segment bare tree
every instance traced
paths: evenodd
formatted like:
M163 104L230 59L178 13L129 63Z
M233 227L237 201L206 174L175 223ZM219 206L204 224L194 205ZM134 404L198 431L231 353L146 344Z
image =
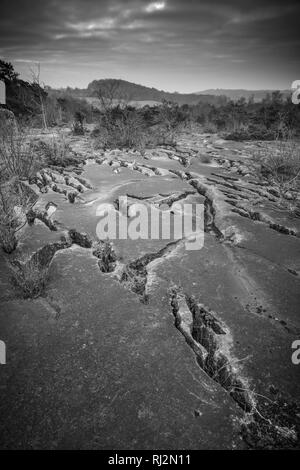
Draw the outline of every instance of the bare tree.
M100 100L102 111L108 111L113 108L118 106L122 108L127 107L130 101L130 96L121 89L120 84L118 80L107 80L99 85L96 91L96 97Z
M36 85L37 90L39 99L39 103L41 110L44 127L46 129L48 129L46 110L46 107L44 99L43 92L45 87L44 83L40 81L40 65L41 64L37 63L35 68L31 67L30 68L32 79L33 84Z

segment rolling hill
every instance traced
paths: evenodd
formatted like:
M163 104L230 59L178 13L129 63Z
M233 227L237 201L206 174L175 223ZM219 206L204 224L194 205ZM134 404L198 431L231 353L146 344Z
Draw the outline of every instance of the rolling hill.
M101 95L104 97L114 98L116 100L123 100L135 106L154 105L165 100L174 102L180 105L187 104L194 104L203 103L217 105L222 105L229 99L235 101L243 97L247 100L253 97L255 102L259 102L275 90L256 90L234 89L210 89L198 92L185 94L174 92L173 93L164 91L119 79L101 79L90 82L86 89L70 88L55 90L48 88L48 92L53 92L57 95L66 93L74 97L87 99L90 103L97 107L100 103L99 96L99 90L101 90ZM291 90L283 90L282 93L285 98L291 94Z
M112 94L114 98L125 99L131 102L149 101L152 102L161 102L164 100L175 102L180 105L185 104L196 104L200 102L215 104L220 104L224 102L224 98L220 96L215 96L208 94L207 95L203 94L199 95L195 93L188 94L172 93L148 87L123 80L117 79L102 79L100 80L95 80L88 85L87 90L87 96L92 97L97 95L97 91L100 89L105 96Z

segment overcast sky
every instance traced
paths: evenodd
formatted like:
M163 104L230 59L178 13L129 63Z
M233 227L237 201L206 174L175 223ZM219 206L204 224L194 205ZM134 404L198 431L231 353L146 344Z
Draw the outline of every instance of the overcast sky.
M170 91L190 92L213 88L236 88L259 89L290 88L291 82L300 78L300 3L295 1L237 0L159 0L154 2L141 0L0 0L0 57L13 62L17 71L25 78L29 78L28 70L32 62L39 62L41 66L41 77L46 84L62 87L71 86L86 87L92 79L109 78L119 78Z

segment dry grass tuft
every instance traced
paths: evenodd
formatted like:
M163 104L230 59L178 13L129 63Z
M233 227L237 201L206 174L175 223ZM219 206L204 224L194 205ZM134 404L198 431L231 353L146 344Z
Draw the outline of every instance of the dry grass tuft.
M116 264L117 257L110 242L107 240L103 241L98 242L93 251L93 255L99 259L98 264L101 271L101 272L106 273L113 272L115 268Z
M63 167L69 163L71 150L69 144L67 140L63 134L59 134L57 137L53 136L47 141L41 141L36 144L36 150L44 161L46 165L61 166Z
M277 191L281 198L296 202L299 193L300 185L300 148L298 144L290 138L285 139L287 140L277 140L275 144L265 144L258 154L254 156L254 159L259 176L273 186Z
M10 263L10 267L12 274L12 283L21 291L24 298L37 298L44 292L46 284L48 279L49 265L42 266L36 259L31 259L24 263L16 261Z
M0 178L2 181L6 181L13 177L17 177L21 179L29 179L39 168L39 163L33 147L32 141L25 134L17 125L9 125L1 127L0 142Z

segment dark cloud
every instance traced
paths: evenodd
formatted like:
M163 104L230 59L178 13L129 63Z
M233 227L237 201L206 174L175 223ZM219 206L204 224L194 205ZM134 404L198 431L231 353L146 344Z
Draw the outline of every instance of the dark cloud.
M299 19L300 7L296 1L263 1L179 0L65 0L61 1L53 0L2 0L0 14L0 56L13 61L17 69L25 75L31 62L40 62L44 81L53 85L73 85L84 86L94 78L118 77L158 87L181 91L191 91L211 87L226 87L265 88L288 87L293 80L300 78L299 61Z

